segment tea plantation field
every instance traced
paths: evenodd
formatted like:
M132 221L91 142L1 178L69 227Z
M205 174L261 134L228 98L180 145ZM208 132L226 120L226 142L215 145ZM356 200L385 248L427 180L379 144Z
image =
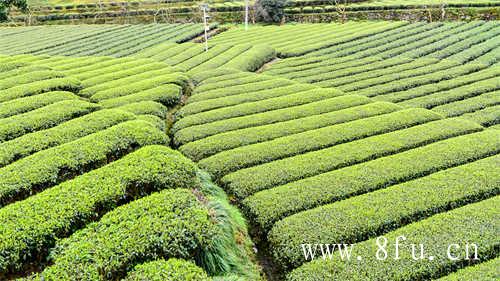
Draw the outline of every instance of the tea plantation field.
M500 25L497 21L435 22L371 21L340 24L292 24L277 26L232 27L210 38L207 51L195 40L204 31L200 24L89 25L20 27L0 27L0 280L321 280L497 280L500 252ZM336 244L352 244L352 257L344 260L345 251L327 248ZM380 258L381 237L385 239L386 258ZM420 247L411 245L425 245L425 256L419 259Z

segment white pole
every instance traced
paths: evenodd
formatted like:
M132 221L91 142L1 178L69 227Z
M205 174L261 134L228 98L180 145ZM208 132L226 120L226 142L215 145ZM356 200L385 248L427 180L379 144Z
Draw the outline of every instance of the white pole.
M249 0L245 0L245 31L249 30L248 29L248 25L249 9Z
M207 33L208 29L207 22L207 6L206 4L202 4L203 15L204 29L205 48L205 51L208 52L208 37Z

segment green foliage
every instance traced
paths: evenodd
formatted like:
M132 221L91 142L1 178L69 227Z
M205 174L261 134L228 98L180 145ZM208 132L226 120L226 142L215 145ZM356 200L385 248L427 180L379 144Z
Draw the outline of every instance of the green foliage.
M438 172L424 177L363 195L353 197L330 205L326 205L285 218L274 226L269 238L275 253L287 252L276 256L281 258L285 256L290 265L297 266L305 262L301 249L299 245L308 241L315 241L319 243L352 243L359 242L374 236L380 235L414 221L454 208L498 194L500 190L497 184L500 179L497 167L500 160L500 154L481 160Z
M180 102L182 92L178 86L170 84L162 85L157 87L145 90L137 91L127 95L114 98L105 99L99 102L99 104L106 108L111 108L121 106L125 106L129 104L134 103L148 101L152 101L160 103L166 106L173 106Z
M396 260L390 257L382 261L376 259L375 254L377 250L377 245L374 238L354 246L353 256L361 255L364 261L358 262L354 260L341 262L338 252L334 253L333 259L324 261L319 259L306 264L287 275L287 281L331 280L335 278L341 279L360 280L418 280L426 278L437 278L447 271L462 267L467 261L463 260L465 243L460 244L461 249L454 253L454 255L461 253L462 259L457 261L449 259L446 255L448 245L465 241L478 245L478 257L483 260L491 258L497 254L498 246L498 222L495 218L500 200L500 196L496 197L441 214L436 215L422 221L401 228L384 235L390 241L395 241L396 237L403 235L408 239L403 242L407 245L412 243L416 245L421 244L426 245L426 256L435 256L432 262L426 259L415 261L411 256L411 252L408 248L400 253L400 259ZM394 251L391 251L390 255L394 255ZM311 244L318 241L310 241Z
M15 7L19 9L23 12L27 12L28 8L28 4L27 1L23 0L3 0L0 4L0 22L5 21L9 18L8 17L9 11L11 7Z
M151 101L142 101L138 102L135 102L124 105L116 108L117 109L130 112L137 115L147 114L156 116L163 119L167 119L166 118L168 110L165 106L157 102Z
M500 267L500 258L498 257L489 261L483 262L477 265L473 266L466 267L437 280L440 281L453 281L468 280L472 280L493 281L498 280L498 270Z
M0 112L0 118L4 118L23 113L43 107L60 101L67 100L75 100L80 98L74 94L70 92L58 91L53 92L49 92L29 97L21 98L1 103Z
M80 100L63 100L32 111L13 116L6 118L0 119L0 142L10 140L28 133L49 128L79 116L81 116L97 110L101 108L99 105Z
M52 128L26 134L13 140L0 143L0 167L4 166L19 159L40 151L72 141L76 140L87 135L95 133L122 122L136 118L133 114L118 110L100 110L65 122Z
M319 150L339 144L374 135L393 131L439 119L441 118L436 114L426 110L411 109L401 111L340 124L321 128L287 136L269 141L245 146L222 152L204 159L199 162L200 166L217 177L221 177L235 171L245 168L305 153L311 151ZM233 175L223 179L223 183L238 185L242 179L240 173L240 176Z
M89 280L105 280L122 278L137 264L160 257L169 258L175 257L188 259L204 248L214 237L216 230L208 211L191 191L183 189L161 191L119 207L107 213L97 222L89 224L83 229L76 232L68 238L58 241L54 249L51 253L53 264L40 273L42 280L66 280L70 279Z
M145 121L136 120L126 122L70 142L48 149L39 152L15 162L0 169L1 176L0 181L0 201L1 205L24 198L37 191L42 190L85 172L99 167L139 147L152 144L168 144L168 137L150 123Z
M63 91L78 92L81 88L79 80L72 78L55 78L53 79L37 81L26 84L14 86L14 87L0 91L0 102L3 102L19 98L40 94L45 92L54 91Z
M191 142L181 146L179 150L185 155L196 161L226 150L233 149L238 147L271 140L281 137L316 129L337 124L388 113L401 109L396 105L388 103L371 103L359 106L354 105L343 110L339 97L331 101L341 108L332 108L330 112L292 120L265 125L252 127L221 133L213 134L212 124L203 125L197 130L199 126L187 128L185 131L191 133L191 138L199 138L195 133L206 133L200 136L206 137L196 141ZM225 127L220 126L225 130L230 130L231 126ZM176 139L183 131L181 130L175 135ZM226 122L230 126L233 122ZM318 109L320 104L316 104ZM362 102L363 98L358 100ZM211 133L207 136L207 132Z
M268 229L276 221L289 215L318 206L331 203L352 196L384 188L388 186L400 183L444 169L486 157L498 153L494 138L499 134L491 130L453 138L437 142L396 154L321 174L257 193L247 199L245 205L258 215L259 224ZM290 260L283 256L282 264L287 265ZM268 206L268 213L262 213L264 205ZM483 141L479 145L473 141ZM285 257L290 253L284 253ZM467 145L471 147L461 147Z
M124 203L134 199L148 195L152 192L170 188L192 188L196 183L196 168L192 162L188 160L179 153L162 146L147 146L105 166L87 173L65 182L18 202L6 206L0 209L0 271L0 275L10 271L17 272L23 265L42 257L58 238L66 237L89 222L98 218L105 213Z
M162 259L150 262L149 262L136 266L127 276L123 281L209 281L211 280L203 270L191 262L177 259L170 259L166 261Z

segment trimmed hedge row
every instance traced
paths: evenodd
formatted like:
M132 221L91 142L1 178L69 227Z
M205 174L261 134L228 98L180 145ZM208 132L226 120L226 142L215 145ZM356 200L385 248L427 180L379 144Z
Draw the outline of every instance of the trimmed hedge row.
M0 91L0 102L3 102L11 100L28 96L31 96L51 91L64 91L77 92L81 89L81 85L79 80L72 78L67 77L63 78L57 78L46 80L38 81L22 85L17 86L4 90Z
M111 59L97 63L85 66L77 67L79 68L68 69L63 72L66 74L75 77L81 80L91 79L97 75L98 76L108 74L112 71L116 71L116 68L124 69L117 66L121 65L128 68L129 67L135 65L136 60L132 58L118 58L114 59ZM132 65L127 64L131 63Z
M197 73L192 74L191 77L196 84L207 83L214 83L218 81L222 81L230 79L233 79L232 75L237 74L238 76L243 74L255 76L260 76L253 73L242 72L235 69L230 69L221 67L214 70L205 71Z
M435 83L420 86L413 88L373 97L373 99L378 100L393 102L400 102L411 99L427 95L441 91L445 91L449 90L487 79L496 77L500 75L500 67L491 67L466 75L461 76L447 80L445 80Z
M359 255L363 257L363 261L359 262L354 260L347 262L340 261L339 252L335 253L332 261L317 260L304 265L288 274L287 281L329 280L337 279L356 280L417 280L440 277L443 273L463 266L468 262L464 258L464 244L460 244L461 249L453 252L454 256L460 253L462 258L455 261L450 259L446 256L448 245L465 241L478 245L478 257L483 260L494 257L498 251L498 225L497 216L500 196L477 203L468 205L445 213L436 215L422 221L412 224L389 233L385 237L390 241L395 241L396 237L403 235L408 239L403 244L425 245L426 257L433 256L433 262L427 258L417 261L413 259L409 250L400 251L400 259L388 258L382 261L376 259L377 245L375 238L358 244L354 247L353 256Z
M457 137L433 143L393 155L384 157L367 162L347 167L300 180L257 193L247 199L245 205L254 212L259 223L267 229L276 221L292 214L336 201L355 195L381 189L451 167L463 164L492 155L498 154L500 150L498 144L498 137L500 133L496 130L485 130L485 131ZM267 213L262 213L262 206L268 205L273 202L272 206L267 209Z
M177 69L178 71L187 72L204 63L224 53L232 48L234 46L231 44L222 44L216 45L211 47L207 52L202 52L194 56L191 52L189 55L189 59L182 61L181 63L175 64L174 69ZM202 44L197 44L199 49L203 50ZM169 63L168 59L166 62Z
M167 119L166 118L168 112L168 108L165 106L157 102L151 101L143 101L139 102L136 102L121 106L116 108L116 109L125 111L130 112L137 115L142 115L146 114L149 115L153 115L163 119Z
M431 108L452 102L466 99L477 96L484 93L500 90L500 81L499 77L496 77L484 80L443 92L439 92L421 97L416 98L398 103L404 106L418 107Z
M245 146L222 152L204 159L199 162L200 166L217 177L221 177L237 170L301 154L312 151L319 150L340 144L375 135L397 130L440 119L439 115L430 111L417 109L408 109L382 115L321 128L283 137L269 141ZM233 182L237 177L231 175L222 180L226 183Z
M147 114L143 115L139 115L138 114L137 119L146 121L152 124L158 129L163 132L166 132L166 121L154 115L150 115Z
M182 189L162 191L119 207L103 216L98 222L91 224L69 237L58 242L52 254L53 264L40 273L40 280L60 280L79 279L94 280L117 279L125 276L135 264L141 263L159 257L175 257L188 259L209 245L217 232L206 207L202 205L191 191ZM92 259L82 259L81 256L92 256Z
M37 65L29 65L2 72L0 70L0 79L4 79L13 77L33 72L45 70L51 70L48 67L36 64Z
M144 72L140 72L136 74L119 79L113 80L103 83L98 84L94 86L83 89L79 94L82 96L89 98L96 94L96 93L116 88L123 87L130 84L139 83L145 80L150 80L161 75L168 75L170 79L174 78L169 76L175 73L168 71L164 71L161 69L155 70Z
M214 69L223 65L227 63L234 58L240 56L245 53L249 49L253 47L249 44L242 44L236 45L231 46L228 50L214 57L210 57L200 64L188 70L189 73L194 73L207 70ZM201 56L202 56L206 53L202 53Z
M154 88L149 89L145 90L119 97L113 98L105 99L99 102L99 104L106 108L111 108L121 106L125 106L132 103L142 102L147 101L151 101L160 103L166 106L173 106L179 103L182 94L182 90L179 86L171 84L167 84L165 85L161 85Z
M204 100L220 98L234 95L247 94L267 90L271 90L275 88L294 85L297 85L297 83L290 80L279 78L275 78L267 81L263 81L261 82L248 84L231 86L223 89L215 89L213 90L195 94L189 98L188 103L200 102Z
M192 138L207 137L213 135L235 130L259 126L296 119L329 112L342 109L353 105L340 104L340 108L337 102L339 98L331 98L302 105L290 107L264 112L236 117L228 116L226 120L223 119L219 120L215 119L220 115L215 114L209 116L216 120L210 123L192 126L184 129L181 128L175 135L176 138L178 133L182 133L182 138L186 137L186 142ZM370 103L370 99L364 97L360 97L355 101L359 105ZM174 125L174 130L178 129L183 123L179 122ZM228 112L233 114L236 112Z
M59 102L51 104L35 110L6 118L0 119L0 143L9 140L16 138L25 134L40 130L47 129L69 120L89 113L97 110L101 108L99 105L80 100L64 100Z
M323 206L288 217L277 223L269 234L274 256L288 267L296 267L306 262L298 245L312 241L330 243L355 243L387 232L391 230L432 215L441 212L492 196L500 193L500 175L499 171L500 155L496 155L485 159L435 173L428 176L359 196L354 197L332 204Z
M237 108L245 107L249 107L248 110L255 113L265 111L263 110L250 110L250 108L255 108L258 104L262 104L264 106L272 100L282 100L281 104L274 107L275 108L286 106L286 101L287 99L298 102L300 96L304 100L312 99L310 100L319 99L315 96L336 96L344 94L338 90L330 89L320 89L310 85L304 84L293 84L286 86L263 90L250 93L244 93L232 95L227 97L223 97L205 100L187 104L176 114L179 118L206 112L213 110L224 111L237 111ZM320 94L317 94L305 92L307 90L314 90ZM273 108L268 105L267 107Z
M190 110L191 106L185 106L177 112L176 117L181 119L174 124L173 130L178 131L182 129L196 125L206 124L216 121L243 116L250 113L247 110L242 113L234 109L247 107L247 103L250 103L249 107L255 109L255 105L261 101L275 97L285 96L295 93L314 89L314 86L306 84L296 84L274 89L255 92L251 94L245 93L228 97L224 97L207 101L211 105L217 106L217 102L222 103L227 107L217 108L183 117L184 112L183 109ZM194 103L192 107L196 107L196 103ZM257 109L256 113L261 112ZM204 101L202 104L206 104Z
M487 107L487 108L470 113L467 113L461 116L461 117L478 123L482 125L487 127L495 125L500 124L500 105L495 105L497 106Z
M0 118L4 118L16 115L40 108L60 101L67 100L76 100L80 98L74 94L70 92L58 91L53 92L49 92L37 95L13 100L2 103L0 103Z
M0 169L0 173L4 176L0 179L0 207L16 200L22 199L35 192L49 187L87 171L103 165L139 147L152 144L168 144L168 137L147 121L135 120L119 124L102 131L84 137L74 141L39 152L15 162Z
M459 270L451 274L441 278L437 281L453 281L470 280L493 281L498 281L498 270L500 267L500 258L498 257L489 261L483 262L477 265L473 266L469 266Z
M16 86L26 84L37 81L63 77L64 75L62 73L51 70L38 70L40 71L35 71L28 73L14 76L14 77L7 78L0 80L0 91Z
M83 80L81 77L81 75L76 75L77 78L82 79L82 85L85 87L90 87L115 80L124 78L141 73L161 69L166 71L164 72L173 72L173 70L166 65L162 63L156 62L150 62L142 60L138 60L130 62L111 66L103 69L99 69L91 71L84 73L87 79Z
M138 265L128 274L124 281L209 281L211 280L204 271L193 263L189 261L177 259L173 258L166 261L162 259Z
M133 114L118 110L100 110L80 117L70 120L52 128L27 134L12 140L0 143L0 167L4 166L19 159L30 155L36 152L72 141L82 137L105 129L125 121L131 120L136 118Z
M415 77L411 77L398 80L385 84L375 86L364 89L356 92L356 94L369 96L370 97L386 94L393 92L400 91L419 86L438 82L454 78L484 69L486 65L469 63L469 64L459 66L447 69L439 70L439 71Z
M230 86L241 85L260 82L268 80L273 78L266 75L258 75L253 73L243 72L238 72L210 78L202 82L193 90L193 95L211 90L218 89L222 89Z
M53 246L57 238L65 237L82 227L87 223L100 217L105 213L126 202L166 188L190 188L196 185L196 168L194 164L179 153L163 146L147 146L105 166L82 175L20 201L6 206L0 209L0 267L0 275L10 272L16 272L21 269L23 265L44 256L49 248Z
M267 45L261 44L253 45L251 49L239 56L233 59L227 63L222 66L224 67L233 68L244 71L248 71L253 72L257 70L261 67L266 63L271 60L276 56L275 50L271 47Z
M340 103L340 108L332 108L331 112L291 120L272 124L253 127L231 131L209 136L207 138L201 139L183 145L178 149L185 155L196 161L197 161L220 152L238 147L271 140L282 137L303 132L337 124L388 113L402 109L398 106L390 103L383 103L379 102L365 105L348 105L345 110ZM202 133L204 126L200 127Z
M126 85L105 90L98 92L89 99L94 102L100 102L107 99L117 98L125 96L139 92L155 88L161 86L169 87L169 92L174 92L179 93L182 91L182 87L188 85L188 78L181 74L176 73L168 74L167 75L157 76L153 78L140 81Z
M450 103L438 106L432 108L432 110L441 114L448 117L453 117L483 109L490 106L500 105L500 91L495 91L487 93L464 100L460 100Z

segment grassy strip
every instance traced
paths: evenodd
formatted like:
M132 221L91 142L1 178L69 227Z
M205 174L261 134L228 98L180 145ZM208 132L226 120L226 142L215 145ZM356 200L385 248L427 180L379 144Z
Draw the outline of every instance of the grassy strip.
M408 100L398 103L404 106L430 108L441 105L456 101L465 99L479 95L485 93L492 91L500 90L500 79L497 77L493 78L484 80L464 86L459 87L448 91L443 92L439 92L421 97L416 98Z
M54 92L50 92L29 97L21 98L10 101L5 102L0 104L0 118L4 118L16 115L40 108L60 101L67 100L75 100L80 98L71 92L57 91Z
M204 100L226 97L234 95L247 94L265 90L270 90L281 87L293 85L298 84L290 80L278 78L266 81L255 83L240 85L231 86L223 89L215 89L213 90L195 94L189 98L188 103L192 103L197 102ZM312 89L315 86L311 86Z
M240 94L229 97L223 97L207 101L217 107L217 101L227 107L218 108L183 117L184 112L190 110L191 106L187 105L177 112L176 117L181 119L174 124L174 132L184 128L196 125L204 124L220 120L242 116L248 113L244 111L241 113L235 109L247 107L246 103L251 103L250 106L257 104L252 102L256 102L276 97L284 96L299 92L310 90L310 89L314 87L307 84L296 84L275 89L259 91L251 94L245 93ZM194 108L198 102L193 104ZM258 108L256 113L260 112Z
M209 281L211 280L204 271L193 263L185 260L176 259L174 258L166 261L162 259L138 265L128 274L124 281L200 281Z
M130 113L118 110L100 110L75 119L70 120L52 128L27 134L12 140L0 143L0 167L4 166L21 158L25 157L42 150L69 142L85 136L105 129L125 121L135 119L134 115Z
M2 227L0 231L0 273L15 272L21 269L23 265L44 256L49 248L53 246L57 238L61 238L69 235L89 222L98 218L103 214L128 201L166 188L190 188L196 184L196 167L179 153L162 146L147 146L105 166L87 173L37 194L26 199L6 206L0 209L0 219Z
M298 84L302 86L295 85L264 91L255 92L250 95L246 94L242 95L235 95L228 97L208 100L187 104L178 114L179 117L191 115L221 108L233 107L226 109L238 112L240 116L250 114L299 105L342 95L343 93L334 89L312 89L311 91L309 86L303 86Z
M100 109L100 106L95 104L80 100L65 100L28 112L2 119L0 119L0 142L2 142L13 139L28 133L49 128L71 119L84 115L96 110Z
M182 94L182 90L179 86L170 84L162 85L149 89L141 91L127 95L119 97L106 99L99 102L99 104L106 108L112 108L120 106L124 106L128 104L147 101L152 101L157 102L166 106L173 106L179 103Z
M262 191L247 199L245 205L255 213L260 224L267 229L276 221L292 214L343 199L347 197L380 189L426 175L444 169L463 164L499 153L498 142L498 137L500 133L495 130L486 130L486 131L448 139L389 156L311 177L267 190ZM262 213L262 207L271 203L272 207L267 210L269 215Z
M448 245L465 241L478 245L478 256L482 261L495 256L498 252L498 223L496 219L500 197L498 196L491 199L465 206L455 210L433 216L422 221L412 224L391 232L384 236L390 243L403 234L407 239L402 243L406 245L425 245L426 252L426 258L419 260L414 260L408 247L401 251L398 260L392 257L382 260L376 260L377 244L375 238L358 244L354 247L353 256L362 256L364 261L358 262L354 260L342 262L337 251L333 255L333 259L324 261L319 259L304 265L293 271L287 277L287 281L332 280L420 280L440 277L443 273L452 271L471 262L464 257L465 244L461 243L458 250L451 249L452 256L461 255L461 260L452 260L447 257ZM472 246L469 258L473 257L472 253L474 249ZM427 258L431 255L435 258L431 261ZM393 248L389 255L394 256ZM320 241L308 241L308 243L315 243Z
M0 102L3 102L11 100L28 96L31 96L51 91L56 91L58 90L63 91L78 92L81 88L80 81L76 79L67 77L65 78L57 78L46 80L38 81L22 85L17 86L4 90L0 91Z
M188 85L188 78L180 73L175 73L158 76L153 78L139 81L130 84L117 87L98 92L90 98L91 101L96 102L100 102L104 100L109 99L121 97L136 93L138 92L155 88L159 86L166 86L170 87L169 92L180 92L182 88Z
M290 107L264 112L236 117L232 117L231 114L238 113L229 111L228 119L216 120L220 115L209 115L215 120L211 123L196 125L183 129L181 125L187 124L181 120L174 125L174 130L178 130L175 136L176 138L178 133L182 132L182 136L187 142L190 138L205 137L229 131L259 126L296 119L343 109L346 105L337 104L338 98L331 98L302 105ZM365 97L355 100L360 105L370 103L370 99ZM199 119L196 121L200 122L204 119ZM354 104L350 106L356 106Z
M106 214L97 222L89 224L85 228L62 240L58 241L55 248L51 254L53 264L40 273L40 280L68 280L72 279L99 280L117 279L125 277L126 273L136 265L158 257L170 258L175 257L188 259L210 245L212 239L216 238L217 230L210 218L209 210L203 205L191 191L184 189L162 191L121 206ZM92 256L92 259L82 259L81 256Z
M471 113L467 113L461 116L461 117L478 123L482 125L487 127L492 126L499 124L500 124L500 105L495 105L497 106L488 107L484 109Z
M0 91L16 86L26 84L37 81L50 79L55 78L60 78L64 76L62 73L51 70L38 70L40 71L35 71L28 73L14 76L14 77L7 78L0 80Z
M458 116L463 114L472 112L486 108L490 106L500 105L500 91L496 91L484 94L478 96L463 100L461 100L446 104L434 107L432 110L441 114L444 116L451 117Z
M276 54L274 49L267 45L259 44L255 45L249 50L225 64L224 63L223 67L234 68L243 71L248 71L252 72L258 70L265 63L269 61L274 58Z
M440 119L440 116L427 110L409 109L383 115L368 118L308 131L264 142L241 147L219 153L204 159L199 162L200 166L217 177L221 177L237 170L261 164L312 151L319 150L342 143L375 135L397 130ZM232 175L224 179L223 182L233 184L241 179L239 176Z
M453 281L470 280L493 281L498 281L498 270L500 267L500 258L498 257L489 261L483 262L477 265L473 266L466 267L448 275L444 277L437 279L439 281Z
M359 242L374 236L383 234L391 230L440 212L489 197L500 193L500 175L499 171L500 155L496 155L482 160L435 173L428 176L363 195L354 197L332 204L323 206L288 217L277 223L273 228L269 235L274 255L284 265L288 267L296 267L306 262L298 245L309 241L323 241L327 243L351 243ZM339 224L344 227L338 229ZM411 201L405 200L411 197Z
M160 118L165 119L167 115L168 111L167 107L157 102L151 101L142 101L140 102L136 102L121 106L116 108L117 109L130 112L137 115L141 115L145 114L157 116Z
M44 189L89 170L103 165L139 147L152 144L168 144L168 137L148 122L138 120L126 122L62 145L36 153L13 163L0 169L2 176L0 180L0 206L26 197L34 192Z
M271 140L282 137L337 124L397 111L400 107L390 103L369 103L371 104L349 107L343 110L340 103L339 111L333 108L332 112L295 119L288 121L243 129L213 135L203 139L197 136L198 140L183 145L178 149L185 155L196 161L197 161L220 152L242 146ZM206 133L203 130L204 126L201 126L201 132ZM206 124L209 133L211 128ZM197 127L192 127L186 130L189 130Z

